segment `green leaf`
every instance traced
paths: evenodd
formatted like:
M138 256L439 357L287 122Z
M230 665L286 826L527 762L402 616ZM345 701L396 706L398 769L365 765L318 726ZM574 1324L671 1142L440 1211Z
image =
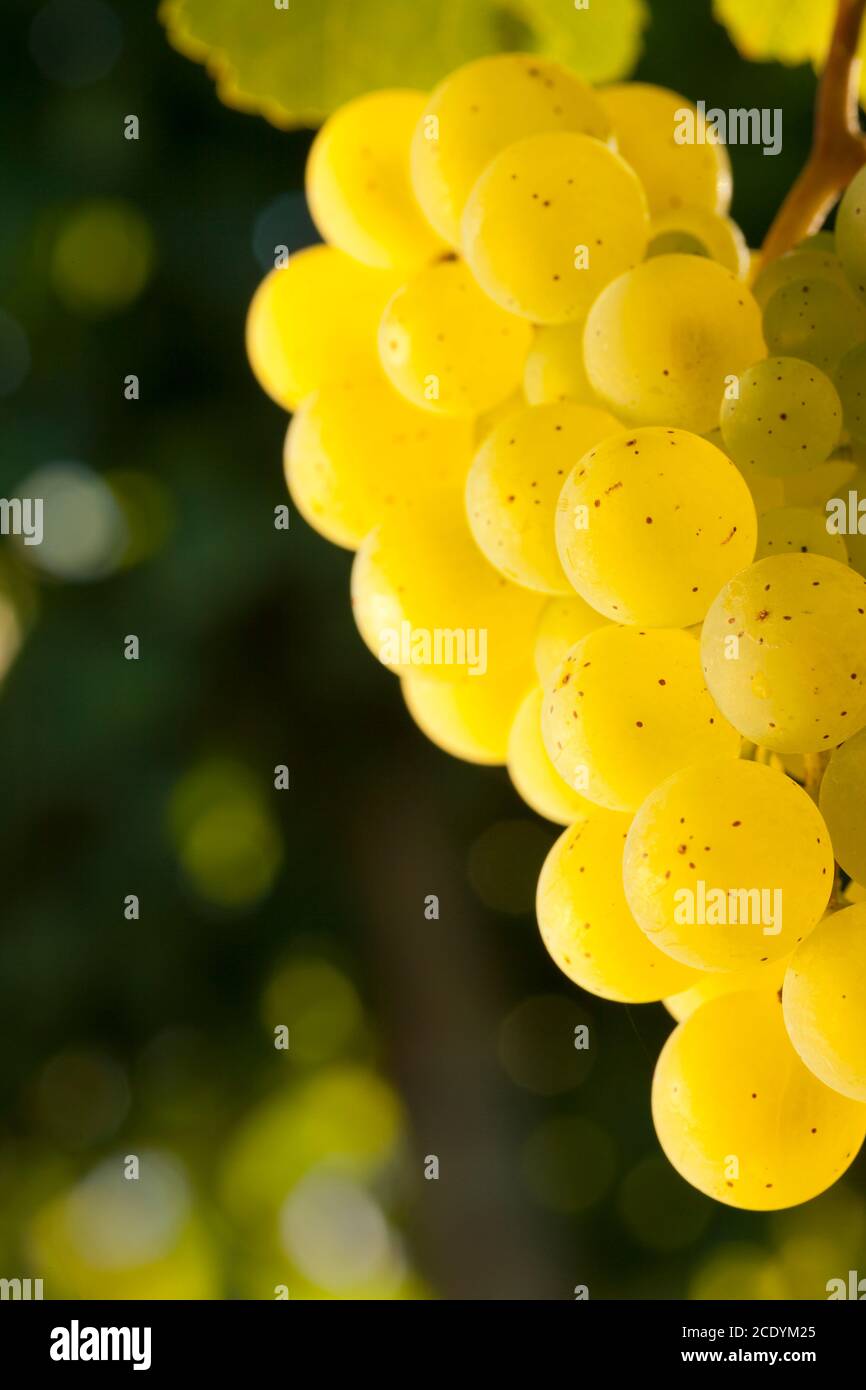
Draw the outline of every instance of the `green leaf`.
M489 52L520 49L556 58L593 82L611 81L627 74L636 63L647 14L645 0L591 0L587 8L578 8L574 0L289 0L288 8L277 8L273 0L163 0L159 13L171 43L186 56L205 64L216 82L220 100L233 107L262 115L281 128L319 124L333 109L362 92L389 86L429 88L459 64Z
M733 42L743 56L755 61L780 61L790 65L808 62L819 64L824 60L829 44L835 9L834 0L714 0L714 16L727 28Z

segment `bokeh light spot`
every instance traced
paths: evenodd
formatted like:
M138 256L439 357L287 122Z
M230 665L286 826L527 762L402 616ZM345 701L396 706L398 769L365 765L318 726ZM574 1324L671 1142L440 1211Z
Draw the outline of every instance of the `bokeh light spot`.
M497 822L482 833L470 848L468 862L469 879L480 900L491 909L511 915L523 915L533 909L539 871L554 839L553 835L535 822L521 819Z
M499 1037L499 1057L504 1070L514 1083L541 1095L555 1095L569 1090L581 1084L589 1073L595 1060L590 1017L582 1007L563 996L533 996L516 1007L502 1022ZM575 1047L576 1042L588 1041L588 1046Z
M36 1094L37 1113L43 1130L56 1141L74 1149L83 1148L106 1138L115 1132L127 1113L129 1105L129 1090L125 1072L111 1059L97 1052L77 1051L62 1053L50 1060L41 1073Z
M54 243L51 266L52 280L57 293L68 309L85 317L98 318L109 316L126 308L141 294L150 276L154 257L153 238L147 222L133 206L120 200L96 200L80 206L66 217Z
M270 1031L282 1023L289 1028L291 1058L306 1063L329 1060L346 1046L359 1026L362 1016L361 1005L354 987L346 977L326 961L310 959L291 962L276 973L267 986L262 1005L263 1018Z
M31 54L36 64L45 77L71 88L79 88L99 80L111 70L120 54L122 46L122 29L116 14L103 0L49 0L35 16L31 24L29 42Z
M652 1250L670 1252L683 1249L697 1241L709 1223L712 1213L711 1201L684 1182L663 1157L652 1155L640 1161L626 1176L619 1191L619 1209L623 1222L638 1243Z
M284 1251L306 1278L328 1291L338 1293L361 1287L372 1281L398 1283L405 1273L399 1247L379 1206L365 1189L351 1179L333 1173L314 1171L303 1178L287 1199L280 1216L281 1237Z
M25 379L30 368L31 358L28 340L24 331L15 319L5 311L0 310L0 398L6 397L14 393Z
M282 863L283 853L279 831L259 781L241 764L228 760L212 760L190 771L175 788L170 805L169 817L181 865L194 888L204 900L224 908L248 907L262 899L272 887Z
M762 1248L744 1243L719 1246L700 1268L690 1283L689 1298L697 1300L744 1300L767 1301L788 1299L790 1292L779 1264Z
M78 462L64 462L44 466L23 480L15 495L23 499L43 499L43 537L40 544L26 544L17 536L16 542L24 559L40 571L60 580L86 582L103 578L118 567L127 541L127 532L123 515L111 491L96 473Z
M275 268L277 248L286 247L290 255L299 250L320 242L321 238L311 218L304 193L300 191L281 195L268 204L259 214L254 225L252 240L254 256L265 273Z
M522 1155L522 1167L529 1191L541 1205L560 1213L576 1213L588 1210L601 1200L612 1184L616 1166L616 1150L610 1135L591 1119L581 1116L560 1115L547 1121L538 1127L526 1142Z

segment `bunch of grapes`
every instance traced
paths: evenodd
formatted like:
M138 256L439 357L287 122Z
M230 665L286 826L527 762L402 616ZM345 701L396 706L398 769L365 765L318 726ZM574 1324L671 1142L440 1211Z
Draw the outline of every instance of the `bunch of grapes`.
M699 113L677 93L638 83L595 91L557 63L509 53L462 66L430 93L377 91L338 110L315 137L308 162L306 195L324 242L294 255L259 286L248 317L248 355L261 386L292 415L284 452L287 483L297 509L329 541L354 551L352 605L362 639L399 678L408 709L425 734L449 753L479 764L506 764L518 793L537 813L565 827L542 869L537 904L541 937L554 962L579 988L621 1003L664 1002L678 1023L658 1058L651 1103L661 1146L683 1178L721 1202L751 1210L791 1206L826 1190L850 1165L866 1134L866 562L856 503L866 447L866 177L855 178L842 203L836 228L763 265L728 215L732 184L725 148L701 132ZM685 111L696 139L679 143Z

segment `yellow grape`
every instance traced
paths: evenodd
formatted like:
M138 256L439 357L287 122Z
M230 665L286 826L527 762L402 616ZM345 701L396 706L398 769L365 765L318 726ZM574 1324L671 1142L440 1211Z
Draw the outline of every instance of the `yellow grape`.
M801 474L795 474L784 478L784 504L794 507L817 507L825 511L827 502L831 497L847 496L848 485L852 485L858 470L855 462L840 451L825 462Z
M682 123L681 112L689 111L695 124L695 134L701 133L697 109L678 93L652 84L629 83L612 85L598 93L612 123L620 152L636 171L644 186L654 216L691 205L724 215L730 204L732 185L729 159L724 145L709 142L677 143L674 133Z
M503 401L488 411L476 417L474 421L474 441L477 450L492 431L503 421L525 409L526 401L522 391L518 389Z
M430 94L415 131L411 149L411 175L416 196L431 225L452 245L458 244L460 219L473 185L491 160L504 148L530 135L547 131L576 131L607 142L611 125L597 94L583 80L551 60L522 53L502 53L474 60L453 72Z
M790 956L786 956L778 960L742 969L726 971L707 970L694 972L694 979L689 987L664 999L664 1006L677 1022L682 1022L708 1001L723 995L744 990L769 990L777 999L781 992Z
M406 89L373 91L344 104L326 120L313 141L306 166L306 194L313 220L325 240L367 265L411 272L447 249L423 216L412 189L410 179L410 142L426 102L425 93Z
M653 943L675 958L698 969L731 970L760 965L789 954L820 920L833 886L833 857L829 834L818 809L803 789L783 774L753 761L730 759L697 764L677 772L648 796L636 815L629 834L623 862L625 889L632 912Z
M542 604L541 597L508 582L482 556L469 531L461 499L447 492L392 510L364 541L356 554L352 574L352 599L354 616L363 640L382 663L401 674L413 669L446 680L480 681L488 671L498 678L514 668L522 668L532 643Z
M435 744L446 752L465 761L485 765L501 765L507 761L509 734L521 701L532 680L532 672L528 661L497 673L489 672L467 680L443 680L420 671L411 671L403 676L401 684L404 697L411 716L423 733Z
M866 883L866 730L862 730L835 750L832 754L821 781L819 796L819 804L830 833L836 859L845 873L858 882Z
M737 224L730 219L708 209L690 205L658 214L652 218L646 257L678 253L705 256L717 262L736 275L738 279L745 280L749 266L749 252L743 233Z
M603 625L605 621L596 609L592 608L576 595L551 598L543 609L535 638L534 657L536 670L542 687L547 686L570 648L589 632Z
M827 916L811 935L793 954L784 982L783 999L784 1020L793 1045L803 1062L825 1085L855 1101L866 1102L866 904L858 904Z
M842 406L835 388L829 378L813 364L790 357L772 357L756 363L740 377L737 397L726 397L721 407L721 429L726 449L738 466L748 464L759 472L784 477L809 470L824 462L838 443L842 424Z
M378 372L326 386L306 398L293 418L287 433L284 464L288 486L295 505L311 526L334 543L354 550L389 509L412 497L445 488L462 489L472 455L473 433L471 421L423 414L407 403Z
M686 986L695 974L657 950L640 930L630 912L623 893L621 870L622 853L630 817L594 807L561 835L550 851L538 880L537 915L542 940L556 965L577 985L595 995L620 1002L639 1003L655 1001Z
M787 1036L779 1001L767 991L729 993L706 1003L673 1031L659 1056L652 1087L653 1118L659 1141L669 1161L688 1183L721 1203L745 1210L777 1210L805 1202L829 1188L853 1162L866 1132L866 1108L840 1096L818 1081L799 1059Z
M653 258L620 276L604 289L589 311L584 338L584 359L587 376L600 401L615 414L631 423L676 426L704 433L716 426L726 384L765 354L759 309L743 282L716 262L690 255L664 255Z
M840 288L850 290L842 265L832 247L815 247L805 243L798 248L761 266L754 280L753 295L763 311L776 291L795 282L830 281Z
M383 313L378 336L380 359L394 387L413 404L426 410L453 415L474 415L490 410L510 396L520 384L525 356L531 341L530 326L500 309L477 287L466 265L452 258L424 268L394 294Z
M863 229L866 218L866 176L861 168L848 185L838 209L835 227L835 242L840 261L851 284L862 295L866 295L866 234Z
M641 261L646 246L649 224L645 196L636 175L620 156L594 138L569 132L548 132L529 137L505 149L491 161L471 191L461 222L461 243L466 260L481 288L502 308L540 324L559 324L583 318L603 286Z
M704 439L678 429L644 428L606 438L575 467L563 487L556 513L556 540L565 573L578 594L612 621L649 626L684 627L700 622L719 587L752 559L757 535L757 518L748 486L729 458Z
M588 812L591 804L566 784L553 767L544 746L541 729L543 691L537 686L527 693L515 715L509 735L507 764L510 777L515 788L524 801L541 816L558 824L567 825Z
M546 749L559 775L593 802L614 810L635 810L654 787L681 767L719 757L738 757L741 737L720 715L706 689L700 665L700 650L693 636L679 629L635 629L609 624L589 633L570 650L545 691L542 727Z
M785 489L781 479L759 473L750 463L735 464L745 480L751 494L758 516L764 512L782 506L785 501ZM722 435L721 429L717 427L703 435L706 440L724 453L731 457Z
M555 510L563 482L574 463L603 437L621 430L619 423L605 412L593 407L566 402L530 407L509 415L489 433L472 463L466 486L466 504L469 524L478 545L491 564L516 583L547 593L571 592L557 554L555 534Z
M866 580L846 566L822 555L800 553L763 558L732 578L721 590L707 614L702 635L702 661L709 689L720 709L743 736L764 747L787 753L811 753L831 748L866 725Z
M842 536L828 533L825 514L816 509L793 507L789 506L767 511L759 517L758 540L755 556L756 561L769 556L784 554L809 553L822 555L847 566L848 557L845 542Z
M808 276L790 281L775 291L766 306L763 316L763 330L769 352L773 355L804 359L833 376L845 355L866 338L866 306L852 289L825 279L814 280Z
M584 322L577 321L572 323L540 326L537 330L526 359L523 378L523 390L529 405L539 405L569 400L579 404L598 405L597 400L586 376L583 355Z
M835 374L835 384L841 400L846 428L853 439L861 444L866 443L866 343L861 343L852 349L841 359Z
M368 374L376 368L376 336L382 312L400 282L393 273L364 266L333 247L315 245L292 256L285 267L272 271L259 286L250 305L246 327L246 348L252 370L261 387L283 408L292 412L308 394L326 384Z

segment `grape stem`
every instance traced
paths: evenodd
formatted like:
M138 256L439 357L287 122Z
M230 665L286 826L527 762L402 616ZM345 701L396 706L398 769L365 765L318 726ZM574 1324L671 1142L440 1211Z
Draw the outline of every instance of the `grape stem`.
M821 228L828 214L857 171L866 163L866 140L860 127L858 99L860 64L857 49L866 0L838 0L830 48L817 90L811 151L805 166L783 202L769 230L762 249L764 264L776 258Z

